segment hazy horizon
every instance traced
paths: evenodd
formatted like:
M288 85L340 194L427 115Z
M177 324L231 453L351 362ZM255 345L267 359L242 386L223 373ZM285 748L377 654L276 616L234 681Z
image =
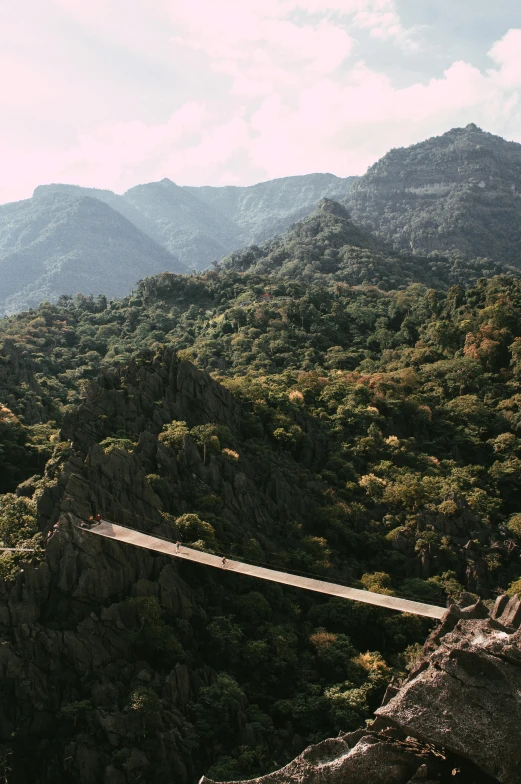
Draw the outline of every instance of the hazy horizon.
M164 180L169 180L175 185L182 187L211 187L218 188L225 187L244 188L253 187L268 182L286 179L316 175L332 176L341 179L363 176L364 173L356 175L352 174L340 175L330 171L316 171L271 178L238 185L215 185L203 183L196 185L189 183L182 183L176 182L169 177L165 177L160 180L152 180L148 182L137 182L132 184L127 188L123 190L112 189L94 185L83 185L77 182L43 182L34 187L33 193L21 199L12 200L5 202L0 202L0 206L18 201L22 201L32 197L36 189L42 186L67 186L110 191L117 195L123 195L133 188L141 185L158 183ZM369 168L381 158L377 158L376 160L369 164L367 168ZM504 139L507 141L518 141L514 139ZM489 133L485 128L481 128L485 133ZM447 129L447 132L455 129Z

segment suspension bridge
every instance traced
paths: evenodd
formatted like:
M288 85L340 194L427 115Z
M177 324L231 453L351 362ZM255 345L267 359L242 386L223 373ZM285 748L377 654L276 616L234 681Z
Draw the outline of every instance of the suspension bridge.
M231 572L345 599L374 605L388 609L422 616L433 619L440 620L446 612L446 608L392 596L384 595L295 574L275 570L231 559L225 559L223 564L222 557L191 548L126 527L104 520L88 528L77 528L83 532L170 556L183 560Z

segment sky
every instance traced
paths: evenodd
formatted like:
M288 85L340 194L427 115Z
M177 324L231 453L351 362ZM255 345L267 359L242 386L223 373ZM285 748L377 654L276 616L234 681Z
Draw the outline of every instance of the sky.
M472 122L490 132L521 143L521 4L519 0L259 0L19 0L0 3L0 203L28 198L39 183L64 182L122 192L136 184L168 178L181 185L247 185L277 177L328 171L339 176L360 175L391 148L405 146Z

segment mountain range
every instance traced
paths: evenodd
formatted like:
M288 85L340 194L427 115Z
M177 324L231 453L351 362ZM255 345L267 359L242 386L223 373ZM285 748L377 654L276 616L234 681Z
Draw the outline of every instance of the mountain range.
M0 314L16 312L36 305L45 299L56 300L61 294L98 293L111 297L125 295L140 278L166 271L180 273L203 269L237 248L266 239L310 212L324 196L344 198L355 178L340 179L332 175L313 174L276 180L248 187L202 188L179 187L169 180L136 186L121 196L109 191L62 184L38 186L32 198L0 206L0 270L3 276L0 291Z
M105 190L89 189L68 185L46 185L36 189L35 196L57 192L77 197L86 195L108 204L178 258L188 269L202 270L232 251L244 246L262 241L282 231L294 222L309 213L323 197L344 200L357 177L339 178L330 174L312 174L278 179L246 187L227 186L223 187L201 187L179 186L168 179L136 186L121 195Z
M86 289L106 279L132 290L124 297L67 296L0 320L0 606L0 779L37 784L159 784L250 780L288 762L311 743L322 743L304 755L308 761L330 759L326 738L361 738L351 751L361 763L395 745L407 768L391 766L395 784L419 780L450 784L518 784L519 759L513 690L490 689L498 697L482 703L483 683L505 683L505 656L511 656L510 680L519 661L519 620L521 612L521 275L492 275L511 268L490 259L400 252L353 219L347 206L327 197L279 236L230 254L217 266L196 274L159 273L133 284L130 278L154 259L155 269L182 263L146 232L160 209L143 210L160 187L142 186L121 212L89 193L40 189L32 199L5 208L4 260L15 259L4 278L14 291L13 274L30 276L54 298L65 279ZM233 574L234 559L440 606L451 604L443 625L426 641L453 639L456 647L433 654L434 670L420 652L430 630L429 620ZM228 568L214 570L87 534L80 522L97 517L227 558ZM403 735L383 733L362 743L366 722L384 699L386 716L397 702ZM420 676L425 687L446 693L448 663L453 662L450 699L433 701L410 687ZM393 703L387 699L408 670L411 676ZM375 756L381 783L390 784L381 756ZM271 780L295 781L293 765ZM484 632L471 659L467 652L479 629ZM455 724L453 705L471 705ZM371 767L358 784L376 784ZM422 734L408 728L421 712ZM456 641L453 624L465 632Z
M402 289L413 283L421 283L432 288L445 289L454 284L471 285L480 278L505 273L518 274L518 269L487 259L467 259L460 255L429 257L394 251L380 239L352 221L346 207L332 199L322 199L315 211L295 224L283 234L257 246L233 253L221 262L224 268L247 274L268 275L274 279L282 278L310 285L330 286L339 283L376 286L383 291Z
M275 237L312 212L323 198L340 202L358 227L359 241L342 244L370 250L373 257L350 250L350 270L357 269L355 278L389 287L410 280L441 286L455 282L471 282L479 272L484 275L508 268L521 268L521 145L484 132L472 123L410 147L392 150L359 178L317 174L282 178L250 186L201 187L179 186L169 180L135 186L121 196L111 191L61 184L39 186L31 199L0 206L0 314L15 312L63 294L92 293L112 297L127 294L139 279L165 271L180 273L203 270L240 249L254 246L247 257L258 255L257 246ZM321 274L330 274L336 249L323 247Z

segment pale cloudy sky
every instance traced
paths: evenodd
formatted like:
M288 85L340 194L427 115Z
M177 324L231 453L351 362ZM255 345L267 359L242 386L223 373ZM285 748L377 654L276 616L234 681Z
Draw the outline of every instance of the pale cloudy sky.
M28 197L36 185L49 182L67 182L122 191L138 183L168 177L179 184L244 185L276 177L327 170L340 176L359 174L392 147L404 146L469 122L521 143L521 0L221 0L5 0L0 6L0 203Z

